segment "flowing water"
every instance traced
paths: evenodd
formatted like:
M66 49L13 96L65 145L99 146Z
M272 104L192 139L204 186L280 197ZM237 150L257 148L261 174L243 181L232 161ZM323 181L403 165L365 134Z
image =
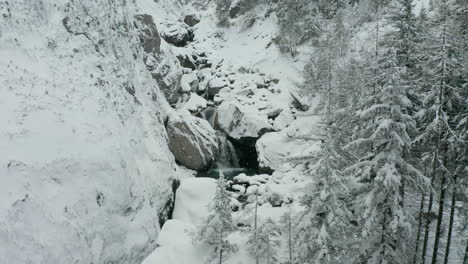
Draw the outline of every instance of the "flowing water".
M244 173L250 176L255 174L256 172L254 169L241 167L239 163L240 158L236 149L225 133L219 130L216 130L216 134L217 138L219 151L216 162L209 170L196 173L198 177L203 177L218 178L221 171L225 175L226 179L231 179L239 174ZM217 129L216 118L216 107L209 107L201 113L201 117L208 121L213 128Z

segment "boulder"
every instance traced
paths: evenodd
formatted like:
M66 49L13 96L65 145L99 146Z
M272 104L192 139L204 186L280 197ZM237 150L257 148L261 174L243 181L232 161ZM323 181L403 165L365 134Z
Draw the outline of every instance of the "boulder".
M182 54L176 55L179 62L182 67L191 69L192 70L196 70L197 66L196 67L195 63L191 57L187 55Z
M179 47L183 47L185 46L194 39L194 35L191 29L185 28L187 27L182 24L178 23L174 23L169 27L164 29L163 33L162 31L162 36L165 41L175 46Z
M185 74L183 75L181 79L181 84L182 92L189 93L197 90L198 83L198 78L196 74L196 73L191 72L193 73Z
M310 141L292 138L283 132L273 132L263 135L256 143L256 147L258 155L259 169L261 171L272 171L280 169L285 165L292 165L302 163L307 160L314 160L314 157L318 157L321 147L321 141Z
M177 115L171 116L168 121L166 128L169 140L169 148L174 155L176 160L182 165L190 169L197 170L201 170L209 168L215 160L218 150L218 145L215 132L207 121L193 116L188 111L184 111Z
M208 90L207 92L208 98L212 98L217 94L218 94L221 89L226 87L230 84L224 79L220 78L217 78L210 80L208 84Z
M294 116L291 111L290 109L284 109L275 120L273 125L276 130L282 130L289 126L294 120Z
M193 113L196 113L201 111L206 108L207 108L207 102L204 98L200 96L195 93L191 93L189 100L186 102L185 107L188 110Z
M255 144L255 141L262 135L267 132L273 131L273 127L268 121L267 115L261 115L255 107L247 105L241 105L232 101L225 101L218 107L218 122L221 129L232 138L242 143L249 144Z
M192 27L196 25L200 22L200 18L197 15L193 14L189 14L191 15L187 15L184 19L184 24L185 22L188 26Z

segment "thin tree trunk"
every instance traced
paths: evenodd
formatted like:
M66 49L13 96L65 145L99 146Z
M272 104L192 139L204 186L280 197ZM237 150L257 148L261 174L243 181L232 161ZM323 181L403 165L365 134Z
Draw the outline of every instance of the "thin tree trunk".
M289 235L288 239L289 255L289 260L291 263L292 259L292 230L291 217L291 213L289 209L288 214L288 237Z
M427 247L428 241L429 232L430 218L430 214L432 210L433 200L433 193L431 189L429 200L426 218L425 227L425 231L423 244L422 251L422 264L425 264ZM436 143L434 155L432 163L431 182L431 187L433 187L436 175L436 170L438 157L439 137L440 136L437 136L436 141Z
M223 241L222 237L223 235L223 231L221 228L220 235L220 249L219 260L219 264L222 264L222 260L223 246Z
M448 264L448 261L450 250L452 233L453 229L453 225L455 212L456 194L456 190L457 188L456 183L457 179L457 175L454 176L452 191L450 215L449 222L449 226L447 238L447 242L445 251L444 264Z
M464 263L468 263L468 241L467 239L465 250L465 254L463 263L466 264Z
M445 193L446 175L445 170L443 174L442 172L442 177L440 187L439 208L438 213L437 222L434 245L433 247L432 264L436 264L437 262L438 250L440 241L441 231L441 227L443 219L443 214L445 199ZM443 162L444 168L446 164L447 152L447 144L445 144L444 158Z
M424 203L425 197L424 193L421 193L421 198L419 214L418 219L418 228L416 241L415 250L413 258L413 264L416 264L417 262L417 254L418 252L421 235L422 221L422 217L424 209Z
M257 237L257 220L258 204L258 188L256 191L255 212L254 221L254 231L255 239L255 243L258 244ZM259 257L257 254L256 259L256 264L259 264Z

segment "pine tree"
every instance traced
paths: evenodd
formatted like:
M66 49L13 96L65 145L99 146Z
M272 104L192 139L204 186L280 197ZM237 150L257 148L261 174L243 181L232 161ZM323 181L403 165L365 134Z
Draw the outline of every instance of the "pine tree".
M248 240L247 244L250 252L253 257L257 259L261 258L266 259L266 263L270 264L277 263L277 250L280 244L280 237L279 228L270 217L265 222L252 232Z
M358 222L361 229L362 251L360 258L369 261L366 263L403 263L407 259L405 242L408 238L408 233L412 225L412 218L410 213L403 204L404 187L413 190L421 190L426 188L426 178L418 169L408 162L411 152L411 139L415 132L415 122L409 112L412 107L411 101L407 98L407 91L413 88L406 83L408 71L406 66L402 66L400 60L401 52L397 44L400 40L399 30L386 34L382 54L378 53L376 82L378 89L374 90L371 105L367 99L362 104L362 109L357 113L361 126L353 135L354 140L346 148L354 153L360 160L346 170L360 180L360 185L357 189L357 197L355 205L355 212L360 218Z
M288 259L286 263L291 264L293 260L293 219L291 213L291 207L290 209L289 207L287 212L281 216L281 220L280 221L282 228L283 232L281 233L285 233L287 237L287 243Z
M226 190L226 184L224 176L221 172L217 183L217 187L214 199L209 208L209 214L195 235L194 240L211 246L214 248L213 254L210 258L211 260L218 259L218 263L221 264L224 258L235 250L235 246L229 243L227 236L235 230L235 227L232 220L232 211L230 207L230 197Z
M460 94L465 81L462 72L463 67L460 60L464 51L461 43L460 34L457 34L454 16L456 12L452 1L443 0L435 6L430 30L427 31L427 35L424 40L426 44L426 53L423 68L427 75L426 85L429 90L424 101L424 108L418 115L421 126L421 133L415 142L421 145L429 145L433 157L431 174L433 185L439 180L439 206L432 257L432 264L437 262L440 241L447 182L454 182L451 179L454 174L450 164L451 156L459 154L458 146L463 142L453 125L462 113L466 112L465 102ZM429 229L429 218L425 225L425 235L423 243L422 262L425 263ZM432 192L429 198L428 213L431 212L433 200Z

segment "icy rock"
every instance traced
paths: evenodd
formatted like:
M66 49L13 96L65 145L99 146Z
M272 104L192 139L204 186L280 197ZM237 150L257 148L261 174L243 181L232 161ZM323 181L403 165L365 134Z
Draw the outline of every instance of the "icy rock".
M198 83L198 79L196 73L192 73L194 72L188 74L184 74L181 79L181 85L182 91L188 93L192 91L196 91L197 89Z
M218 109L218 121L220 128L232 138L239 140L248 139L246 140L256 139L266 132L274 130L270 123L269 125L268 119L265 115L261 115L255 107L251 106L241 106L232 101L226 101L221 104Z
M169 147L178 162L182 165L190 169L197 170L207 169L212 164L216 157L216 153L218 152L218 146L215 132L207 121L193 116L188 112L184 111L179 115L175 115L171 116L166 127L169 139Z

